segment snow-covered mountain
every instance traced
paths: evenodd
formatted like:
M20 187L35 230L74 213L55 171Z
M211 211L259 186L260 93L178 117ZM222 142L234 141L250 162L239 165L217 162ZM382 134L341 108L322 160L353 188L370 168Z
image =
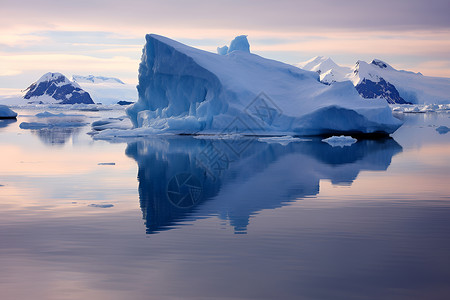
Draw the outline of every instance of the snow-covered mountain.
M121 80L117 78L91 75L86 76L76 75L72 76L73 81L77 82L84 90L88 91L96 103L108 104L112 104L123 103L123 101L130 102L137 102L137 93L136 86L131 84L126 84Z
M39 104L48 104L52 103L61 104L94 104L88 92L84 91L77 83L71 81L61 73L52 73L50 72L45 74L38 80L30 85L25 91L24 99L28 100L28 103Z
M117 78L111 77L98 76L90 75L85 76L79 75L73 75L72 78L73 81L79 83L110 83L125 84L124 82Z
M400 121L393 117L389 107L385 101L378 99L367 101L361 98L350 82L336 83L332 85L325 85L319 82L319 77L316 72L305 71L290 65L268 59L238 49L223 56L193 48L161 36L151 34L146 36L146 43L139 68L138 102L131 107L127 111L135 127L143 127L147 132L204 133L284 134L297 135L322 135L338 133L392 133L401 125Z
M306 62L296 65L303 69L319 73L321 82L328 84L333 84L334 82L351 81L363 98L375 98L380 97L384 99L389 103L403 104L408 103L418 104L431 103L450 103L450 78L427 77L421 74L402 70L397 70L385 62L375 58L370 64L359 60L353 68L343 67L336 64L330 58L318 56Z

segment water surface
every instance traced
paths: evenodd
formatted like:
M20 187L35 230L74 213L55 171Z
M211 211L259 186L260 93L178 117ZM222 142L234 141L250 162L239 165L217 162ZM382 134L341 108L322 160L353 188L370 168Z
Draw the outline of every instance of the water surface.
M31 122L38 111L21 110L18 120L0 123L0 273L1 299L174 299L449 299L450 292L450 133L440 134L434 129L442 125L450 126L448 114L412 114L398 115L406 122L391 138L379 140L363 140L346 147L333 147L316 139L285 145L264 143L254 139L234 140L204 140L191 137L163 137L111 142L93 140L88 134L89 126L27 130L18 128L21 122ZM118 116L124 112L80 112L82 121L88 124L102 116Z

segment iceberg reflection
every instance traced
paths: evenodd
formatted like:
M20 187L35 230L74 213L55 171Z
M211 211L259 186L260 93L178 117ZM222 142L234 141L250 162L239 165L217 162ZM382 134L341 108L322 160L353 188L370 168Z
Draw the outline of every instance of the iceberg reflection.
M203 140L190 137L161 137L128 143L126 154L136 160L138 167L138 174L140 205L148 233L154 233L180 226L182 221L189 221L214 215L228 221L236 233L245 233L251 217L263 210L281 207L297 199L318 194L320 180L326 179L337 185L350 185L362 170L382 171L387 169L393 156L402 151L402 147L391 138L379 140L362 140L348 147L333 147L318 140L293 143L286 145L264 143L252 138L239 141L219 140ZM235 148L235 144L246 147Z

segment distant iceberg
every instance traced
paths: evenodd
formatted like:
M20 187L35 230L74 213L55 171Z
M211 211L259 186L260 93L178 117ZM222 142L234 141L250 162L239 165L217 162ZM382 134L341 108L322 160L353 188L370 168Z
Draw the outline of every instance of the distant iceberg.
M0 105L0 119L15 119L17 117L17 113L10 109L8 106L4 105Z
M243 51L233 51L224 56L193 48L167 38L150 33L147 37L139 68L138 101L126 110L135 128L142 128L139 132L158 133L168 132L183 134L210 133L263 135L269 133L284 135L370 134L390 134L401 126L401 121L393 117L391 110L384 100L374 99L369 101L362 99L349 81L328 85L320 83L318 73L302 70L296 67Z

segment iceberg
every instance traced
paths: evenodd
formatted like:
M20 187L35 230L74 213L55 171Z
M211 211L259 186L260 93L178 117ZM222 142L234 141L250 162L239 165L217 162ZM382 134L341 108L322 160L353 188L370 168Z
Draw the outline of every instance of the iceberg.
M4 105L0 105L0 119L15 119L17 117L17 113L10 109L8 106Z
M366 100L361 97L350 82L338 82L332 85L320 83L318 73L302 70L294 66L243 51L231 51L225 56L196 49L159 35L147 34L139 70L138 101L126 110L134 127L150 133L167 133L186 134L207 133L263 135L271 134L296 136L343 134L390 134L401 126L402 122L394 117L386 101L380 99Z
M346 136L342 135L340 136L333 136L326 139L323 139L322 142L328 143L330 146L335 147L339 147L343 148L345 146L350 146L358 141L354 138L350 136Z
M249 43L246 35L241 35L236 37L236 38L232 40L229 47L225 45L225 46L217 48L217 53L220 55L225 55L230 53L236 50L245 52L250 53L250 45Z

